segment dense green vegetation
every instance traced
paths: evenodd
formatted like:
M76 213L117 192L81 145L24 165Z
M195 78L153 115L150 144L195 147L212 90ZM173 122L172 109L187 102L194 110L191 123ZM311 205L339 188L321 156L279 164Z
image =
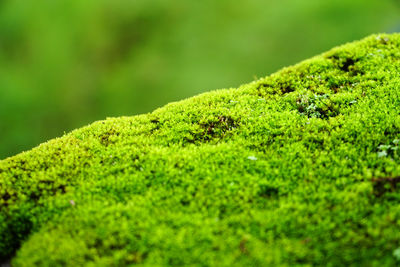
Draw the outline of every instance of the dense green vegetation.
M400 34L371 36L361 41L345 45L261 79L235 89L218 90L167 105L149 114L131 117L120 117L99 121L0 162L0 257L5 259L16 253L12 261L15 266L75 266L83 264L94 266L121 266L135 264L146 266L170 265L223 266L291 266L295 265L348 266L394 266L400 262L400 168L399 160L400 118Z
M281 68L322 52L334 46L378 32L394 31L400 22L398 0L313 0L301 1L291 0L275 1L253 0L209 0L197 1L173 0L5 0L0 2L0 141L0 159L14 155L73 129L104 118L149 112L159 106L209 90L236 86L264 76Z

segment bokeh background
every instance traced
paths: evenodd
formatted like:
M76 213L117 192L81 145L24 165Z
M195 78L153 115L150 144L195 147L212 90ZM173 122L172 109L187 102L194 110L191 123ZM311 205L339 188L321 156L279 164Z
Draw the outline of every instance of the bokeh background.
M269 0L205 0L199 1L175 0L0 0L0 159L31 148L42 142L94 121L108 117L146 113L171 101L179 100L208 90L233 87L267 75L287 65L293 64L340 44L361 38L372 33L400 31L399 0Z

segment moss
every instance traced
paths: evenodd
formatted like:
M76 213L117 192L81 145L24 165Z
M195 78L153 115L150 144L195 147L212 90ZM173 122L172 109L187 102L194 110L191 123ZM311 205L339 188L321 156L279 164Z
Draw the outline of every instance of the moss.
M262 266L323 265L394 266L399 263L400 233L400 158L397 150L400 136L400 34L381 34L342 46L266 77L235 89L218 90L168 105L145 115L115 118L99 121L0 162L0 258L4 260L14 255L12 261L13 266L65 266L69 265L116 266L139 264L145 266L191 265L202 266Z

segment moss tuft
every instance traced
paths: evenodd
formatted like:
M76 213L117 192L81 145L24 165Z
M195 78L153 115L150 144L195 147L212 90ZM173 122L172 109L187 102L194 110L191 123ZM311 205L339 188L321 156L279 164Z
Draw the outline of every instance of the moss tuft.
M13 266L124 266L137 264L143 266L295 266L299 265L340 266L395 266L399 264L400 232L400 155L398 149L400 140L400 34L380 34L342 46L261 79L234 89L219 90L167 105L149 114L131 117L110 118L77 130L13 157L0 161L0 260L12 258Z

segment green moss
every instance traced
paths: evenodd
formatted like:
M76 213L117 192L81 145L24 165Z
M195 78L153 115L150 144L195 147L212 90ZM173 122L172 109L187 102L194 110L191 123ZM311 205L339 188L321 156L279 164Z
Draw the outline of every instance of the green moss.
M0 162L0 257L5 259L16 253L12 261L15 266L61 266L65 265L120 266L134 264L149 266L167 265L226 266L306 265L361 266L394 266L399 263L400 231L400 157L397 149L400 136L400 34L387 35L381 34L336 48L326 53L236 89L218 90L165 106L149 114L131 117L112 118L92 124Z

